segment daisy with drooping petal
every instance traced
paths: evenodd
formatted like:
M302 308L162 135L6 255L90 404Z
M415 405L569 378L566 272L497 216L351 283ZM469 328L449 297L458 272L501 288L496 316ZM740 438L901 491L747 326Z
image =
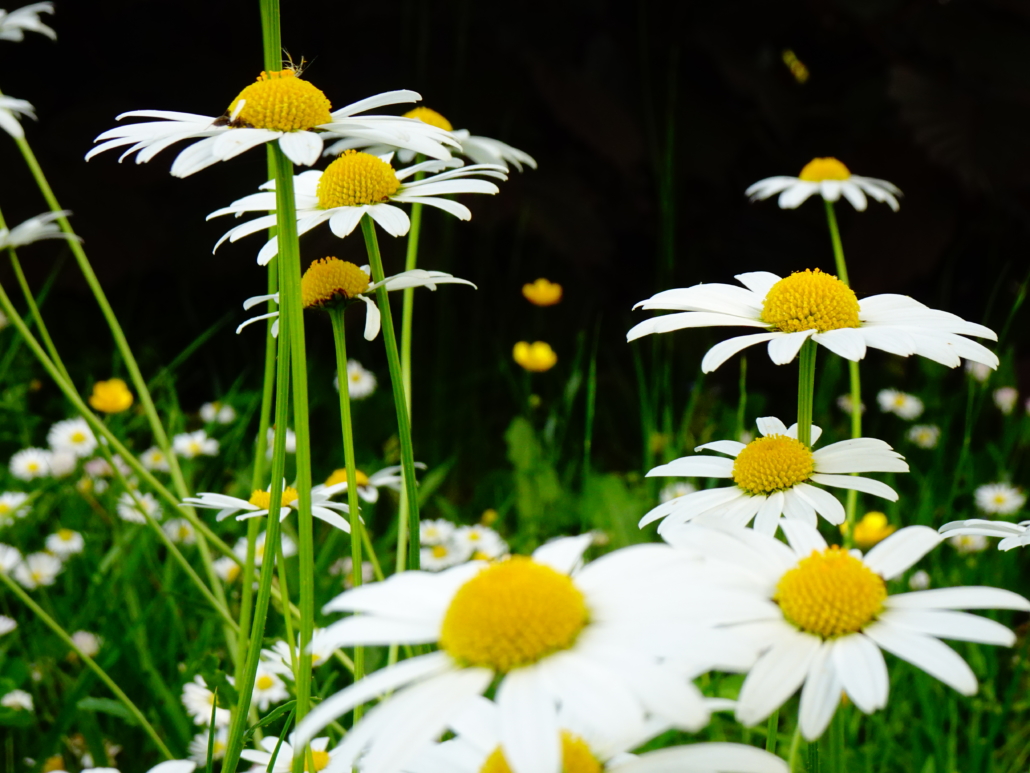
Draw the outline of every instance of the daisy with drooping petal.
M367 398L375 392L377 385L376 376L370 371L366 369L356 360L348 359L347 366L348 391L349 397L353 400L361 400ZM339 392L339 373L334 378L334 388Z
M890 413L906 420L913 420L919 417L924 412L924 405L922 400L916 396L893 389L883 389L877 395L877 401L881 411L885 413Z
M1004 482L995 483L982 485L975 490L974 495L977 507L982 511L989 514L1010 515L1019 512L1026 503L1026 495L1021 489Z
M14 519L25 517L29 511L27 504L29 498L27 494L20 492L5 492L0 495L0 527L10 525Z
M207 436L206 430L198 430L191 433L180 433L173 437L172 447L175 454L185 459L192 459L202 456L218 456L220 444L218 440Z
M148 162L163 150L183 140L198 139L179 154L170 169L173 176L184 177L269 142L277 141L282 151L294 164L312 166L322 154L324 131L353 136L396 147L410 148L431 158L450 159L450 153L445 145L457 145L448 133L424 123L394 116L361 116L355 114L384 105L417 101L422 98L415 92L402 90L388 92L359 101L333 112L329 101L322 92L292 68L263 73L231 102L225 114L218 118L181 112L146 110L123 113L117 118L155 118L160 120L122 125L101 134L94 141L101 142L86 155L86 160L109 149L128 147L119 161L137 152L136 163Z
M278 737L268 736L259 741L265 751L245 750L241 752L241 757L255 764L252 770L267 771L274 773L290 773L294 754L299 754L303 749L295 749L293 733L288 742L284 740L281 744ZM311 740L310 745L314 771L321 771L326 769L339 751L340 746L332 751L327 751L329 737L319 737ZM273 764L272 759L278 747L278 753ZM304 771L311 771L305 762Z
M853 175L843 163L832 157L814 159L805 165L798 177L780 176L763 179L750 186L744 193L753 201L766 199L779 193L778 204L781 209L795 209L810 197L817 194L827 201L836 202L843 195L859 212L867 208L867 195L879 202L886 202L895 212L899 210L899 205L896 197L901 195L901 190L886 180Z
M7 40L20 43L24 38L24 31L30 31L39 33L48 37L52 40L56 40L56 32L40 20L40 13L54 14L53 2L41 2L27 5L10 12L0 9L0 40Z
M962 336L970 335L997 341L994 331L944 311L932 309L906 296L890 294L875 295L859 300L853 291L838 278L815 269L797 272L785 278L766 272L752 272L735 276L745 287L715 283L666 291L636 305L646 309L663 309L681 312L651 319L634 326L626 336L631 341L646 335L688 328L719 326L742 326L762 328L767 332L730 338L709 349L701 364L705 373L713 371L733 355L750 346L767 342L770 358L778 366L793 361L808 338L851 361L863 360L869 347L904 356L918 355L950 367L958 367L963 357L997 369L998 357L980 344Z
M80 417L57 422L48 430L47 440L52 450L69 452L80 458L88 456L96 449L97 441L93 433L85 419Z
M397 692L370 711L345 737L340 752L348 761L363 753L362 773L394 773L441 732L471 698L494 684L503 731L500 746L514 773L559 773L561 762L557 704L596 723L599 731L632 732L652 716L681 729L696 730L708 721L708 707L690 679L714 667L732 671L749 667L754 652L710 627L720 619L746 620L769 602L760 599L755 606L715 583L698 563L661 544L637 545L616 551L577 569L593 538L590 534L548 542L529 557L518 556L492 563L472 562L435 574L411 570L343 593L324 607L325 612L362 612L330 625L325 634L337 647L391 643L438 643L440 650L384 668L327 698L298 725L297 742L303 744L326 725L355 706L392 690Z
M84 539L80 533L70 529L62 528L47 537L44 545L48 551L64 561L71 556L80 553L84 550Z
M743 528L754 519L754 529L774 535L782 516L816 526L818 514L835 526L845 522L845 509L837 498L818 486L853 489L894 501L898 499L897 493L884 483L850 474L869 472L907 472L909 468L903 457L880 439L859 438L838 442L815 451L797 441L797 424L788 428L774 416L756 420L761 437L746 445L737 441L721 440L699 446L695 451L710 450L733 457L727 458L704 455L683 457L648 471L647 476L731 478L735 486L698 491L660 504L641 519L640 528L659 519L664 519L658 530L661 535L670 527L696 519ZM821 429L813 424L811 432L813 446L821 435Z
M183 687L181 699L184 706L197 725L207 726L211 724L212 714L214 708L214 724L216 728L227 727L230 720L230 710L221 707L215 708L215 693L209 689L203 676L197 674L191 682L187 682ZM233 681L232 677L228 677L231 683Z
M443 171L455 165L445 161L428 161L395 171L388 156L381 157L348 150L322 171L308 171L294 177L298 237L326 221L336 237L345 238L355 229L366 213L392 236L405 236L410 226L408 215L395 204L420 203L441 209L463 220L471 219L471 210L448 196L460 193L496 194L499 189L491 182L470 178L476 175L506 180L506 169L495 165L476 165ZM247 212L265 213L276 210L275 180L259 186L262 192L248 196L210 214L208 219L228 214L239 216ZM240 238L276 226L276 214L264 215L231 229L216 243L215 250L227 239L234 242ZM278 237L273 237L259 250L258 263L265 266L278 252ZM419 171L428 173L422 180L410 180Z
M906 433L905 438L922 449L932 449L936 447L939 441L941 433L940 427L936 425L913 425Z
M9 464L9 469L12 475L20 480L28 481L50 475L52 452L37 448L26 448L14 454L11 458Z
M160 517L162 510L161 506L152 494L135 492L135 496L127 491L120 495L117 504L117 513L122 520L132 523L143 524L147 522L146 515L155 520Z
M27 555L22 562L15 566L12 574L15 580L24 587L31 590L43 586L52 586L63 567L61 560L50 553L41 552Z
M968 519L944 524L939 530L942 535L949 538L949 542L958 548L958 544L950 541L962 538L979 537L985 543L984 537L999 537L1001 541L998 546L999 550L1006 551L1019 547L1030 545L1030 521L1024 521L1017 524L1003 521L993 521L981 519Z
M270 490L255 490L247 500L212 492L202 492L196 497L186 497L183 503L194 507L219 510L215 520L220 522L231 515L236 515L236 520L244 520L268 515L271 498ZM347 504L332 502L330 498L341 489L337 486L332 487L317 487L311 491L311 503L312 515L339 529L350 533L350 523L336 512L350 513ZM284 485L279 513L280 521L284 520L292 510L299 507L299 494L296 489Z
M768 615L730 628L750 637L765 650L745 679L737 701L736 718L748 726L762 721L801 687L799 722L802 736L811 742L823 733L841 701L842 691L865 714L885 707L888 699L888 673L881 649L896 655L967 696L976 692L977 680L965 661L937 637L1005 646L1015 643L1015 634L999 623L957 610L987 608L1030 610L1030 601L1010 591L986 587L957 587L888 595L886 582L900 576L942 541L939 533L923 525L901 528L864 555L826 544L815 528L795 520L783 523L789 544L750 530L725 530L684 523L664 536L672 545L729 563L747 575L755 597L769 600Z
M37 121L32 104L25 100L0 95L0 128L16 139L24 138L24 131L18 116L26 116Z

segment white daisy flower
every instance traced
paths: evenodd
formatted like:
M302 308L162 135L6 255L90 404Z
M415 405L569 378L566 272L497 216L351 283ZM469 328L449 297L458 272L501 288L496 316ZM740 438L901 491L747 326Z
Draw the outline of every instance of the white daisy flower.
M20 42L24 39L24 31L30 31L40 33L56 41L56 34L53 29L42 23L40 13L54 14L53 2L41 2L27 5L10 12L0 9L0 40Z
M25 116L37 120L32 104L25 100L0 95L0 128L16 139L24 138L24 131L18 116Z
M202 420L208 423L230 424L236 419L236 412L232 405L216 401L206 403L201 406L199 413Z
M355 471L356 484L359 497L364 501L374 503L378 501L380 488L388 488L398 492L402 489L403 483L400 466L389 466L374 473L370 476L359 470ZM322 491L332 488L335 494L342 494L348 490L347 472L345 468L336 469L326 480L324 484L314 487L313 491ZM414 467L424 470L427 466L423 463L416 462Z
M192 459L202 455L207 456L216 456L219 452L219 441L213 438L209 438L205 430L198 430L191 433L182 433L174 436L172 445L174 453L182 458Z
M460 545L450 538L446 541L420 547L420 567L428 572L438 572L468 561L472 556L471 550L465 545Z
M0 249L15 248L27 245L40 240L56 238L69 239L80 239L76 236L62 232L58 224L53 221L62 216L71 216L71 211L65 210L58 212L50 212L30 218L12 229L0 228Z
M366 312L364 335L366 340L373 341L380 331L381 317L375 295L376 289L384 287L389 291L418 287L425 287L434 292L439 284L463 284L476 287L473 283L444 272L416 269L399 273L376 283L371 282L369 266L359 267L355 264L328 256L312 263L302 277L302 302L304 308L321 307L358 300L364 303ZM273 336L277 336L279 311L275 311L250 318L237 328L237 335L251 323L272 318L276 319L271 331ZM268 301L279 303L279 293L248 298L243 305L245 310Z
M853 410L853 403L851 394L849 393L838 396L836 403L837 407L842 411L850 415ZM860 402L859 407L859 413L864 415L866 408L864 402Z
M98 457L88 461L84 465L84 471L92 477L112 477L114 474L112 467L104 457ZM129 478L132 474L131 469L118 454L111 457L115 466L123 477Z
M147 522L145 515L158 520L162 511L161 505L152 494L136 492L135 497L128 492L123 492L119 497L117 504L117 513L122 520L133 523L142 524Z
M284 449L286 454L292 454L296 452L296 435L292 429L287 428L286 431ZM273 451L275 438L275 427L269 427L266 433L266 458L271 459L273 455Z
M184 518L177 518L168 521L163 524L162 528L167 536L173 543L191 545L196 544L196 533L194 528L190 522Z
M25 588L31 590L43 586L54 585L57 575L62 571L63 565L60 559L50 553L41 552L26 555L22 562L15 566L12 573L15 580Z
M50 468L52 453L46 450L30 447L17 452L10 458L9 469L14 477L20 480L28 481L50 475Z
M50 461L50 474L56 478L62 478L68 476L77 468L78 458L73 452L61 450L51 452Z
M268 736L259 741L265 751L245 750L241 751L241 758L256 764L252 770L269 771L273 773L290 773L294 754L299 754L303 749L295 750L293 738L295 734L291 734L289 742L285 741L280 745L278 737ZM330 752L326 751L329 740L328 736L311 740L310 745L312 758L314 765L314 771L321 771L327 768L332 760L339 752L339 747ZM273 765L272 758L279 746L277 755ZM305 771L309 770L305 764Z
M62 528L47 537L45 543L46 550L64 561L71 556L80 553L84 550L84 539L80 533L66 528Z
M1018 400L1019 393L1014 387L1002 387L995 390L992 394L993 401L1003 415L1010 415L1013 411Z
M443 171L461 162L428 161L395 171L388 155L381 158L370 154L348 151L335 160L324 171L310 170L294 177L298 236L327 221L333 234L340 238L348 236L358 225L363 215L367 214L392 236L405 236L410 226L408 215L395 204L420 203L439 208L463 220L471 219L471 210L449 197L458 193L498 193L497 186L485 180L467 179L475 175L506 180L506 168L493 165L476 165ZM234 242L247 235L263 231L276 225L276 215L267 213L275 210L275 180L259 186L262 192L250 195L210 214L208 219L228 214L239 216L247 212L260 212L264 215L231 229L216 243L215 250L227 239ZM259 250L258 263L265 266L278 252L277 238L273 237ZM410 179L419 171L429 173L421 180Z
M16 621L12 618L8 617L4 615L0 615L0 636L5 635L17 629L18 626Z
M47 440L52 450L69 452L80 458L88 456L97 448L97 440L85 419L79 417L58 422L53 425L48 432Z
M140 460L145 469L152 471L159 471L168 472L170 468L168 460L163 451L156 446L152 446L140 455Z
M265 545L267 533L263 531L257 537L255 543L255 565L259 567L262 565L265 553ZM280 539L284 557L288 558L297 554L297 547L295 542L287 535L281 532ZM234 554L243 562L246 557L248 544L247 539L244 537L239 539L234 547Z
M494 560L508 554L508 545L497 532L488 527L479 525L461 526L457 528L451 538L452 542L457 545L460 551L464 551L475 560Z
M978 361L966 360L964 364L965 371L975 380L980 383L984 383L990 375L991 369L986 365Z
M450 539L453 534L456 527L453 523L444 519L432 520L420 520L420 544L424 546L438 545L444 543Z
M223 556L213 561L212 566L216 574L223 582L230 583L234 582L239 577L241 570L240 565L227 556ZM246 545L246 539L244 538L244 545Z
M212 710L215 705L215 695L208 687L202 675L196 675L193 681L184 684L181 699L184 706L196 725L208 726L211 724ZM230 710L219 707L214 709L214 724L216 728L227 727L230 720ZM232 677L228 677L229 681L233 683Z
M199 733L190 741L188 753L189 760L199 764L206 764L208 757L209 731L205 730ZM227 726L216 729L214 737L214 742L211 756L215 761L223 758L227 749L229 728ZM175 771L175 773L192 773L193 767L188 769L183 767L181 771ZM171 769L167 771L157 771L157 773L173 773ZM155 768L149 773L154 773Z
M6 574L10 574L14 568L22 562L22 556L19 550L12 546L0 543L0 573Z
M348 588L353 587L353 561L351 557L343 557L329 567L330 575L343 577L343 587ZM374 565L369 561L363 561L361 565L361 584L372 582L374 578Z
M367 398L375 392L377 385L376 376L370 371L366 369L356 360L348 359L347 366L348 390L349 397L353 400L359 400ZM339 373L334 378L334 388L339 392Z
M750 530L721 530L686 523L664 535L672 544L729 563L747 575L755 597L767 600L766 613L733 628L766 650L746 677L737 700L736 718L748 726L762 721L802 686L799 719L802 736L809 742L821 736L841 701L842 690L864 714L886 707L888 697L888 673L881 650L886 650L966 695L975 694L978 682L967 663L936 637L1007 646L1014 644L1016 634L995 621L956 610L992 608L1030 610L1030 601L1010 591L985 587L957 587L888 595L886 582L899 577L941 541L940 534L925 526L912 526L900 529L864 554L827 545L816 529L791 520L783 524L789 544Z
M901 190L886 180L853 175L843 163L832 157L814 158L805 165L798 177L777 176L760 180L749 187L745 192L752 201L765 199L779 193L778 204L781 209L794 209L813 195L819 194L825 201L836 202L843 195L859 212L867 208L867 194L877 201L887 203L895 212L899 210L899 205L896 197L901 195Z
M27 504L29 497L27 494L20 492L5 492L0 495L0 527L9 525L17 518L24 518L28 513L30 509Z
M25 691L16 689L5 694L0 700L0 706L17 710L22 710L30 712L34 711L33 700L31 695Z
M486 137L470 135L468 130L454 130L452 124L438 112L427 107L419 106L405 113L403 117L421 121L447 132L458 146L457 154L468 158L477 164L488 164L502 166L507 169L508 164L513 164L521 173L524 164L534 169L538 168L536 161L526 153L498 140ZM362 138L352 137L340 140L327 148L322 155L334 156L351 149L363 149L370 154L381 155L390 152L392 148L382 145L373 145ZM410 150L401 149L397 151L397 158L402 164L407 164L414 160L416 154Z
M730 478L736 485L699 491L659 505L641 519L640 528L664 518L657 532L664 534L667 529L697 518L743 528L754 518L754 528L762 533L775 534L781 516L816 526L817 514L837 526L845 521L845 509L837 498L818 486L853 489L894 501L898 499L897 493L884 483L850 474L869 472L907 472L909 468L903 457L880 439L858 438L831 444L814 452L797 440L797 424L788 428L774 416L756 420L761 437L747 445L731 440L716 441L699 446L695 450L712 450L734 458L730 459L705 455L684 457L648 471L647 476ZM811 432L813 446L821 436L821 429L813 424Z
M662 333L683 328L718 326L742 326L763 328L765 332L731 338L712 347L702 360L702 371L711 372L733 355L752 345L767 342L771 361L780 365L793 361L808 338L853 362L864 359L868 346L902 356L919 355L950 367L957 367L963 357L996 368L999 362L996 355L963 335L998 340L994 331L943 311L932 309L908 297L891 294L875 295L859 300L851 289L834 276L814 269L795 273L785 278L766 272L752 272L735 276L746 288L716 283L666 291L636 305L646 309L666 309L681 312L650 319L631 328L626 338L633 340L652 333Z
M422 746L440 734L470 698L496 684L504 754L514 773L559 773L561 763L556 704L596 722L599 731L628 732L643 725L648 715L681 729L696 730L707 722L709 709L690 679L710 669L737 670L748 668L755 652L702 623L749 619L759 609L712 582L697 563L660 544L637 545L613 552L577 570L592 539L590 534L548 542L530 557L515 557L495 563L473 562L434 574L413 570L345 592L325 606L324 612L361 612L331 625L325 634L337 646L438 643L440 650L382 669L324 700L297 727L297 744L309 741L318 731L359 704L393 690L395 694L372 709L345 737L339 752L348 763L364 751L363 773L389 773L404 768Z
M914 591L921 590L925 590L929 588L931 584L931 576L924 570L918 570L912 574L908 582L909 588Z
M920 398L894 389L883 389L877 395L877 401L882 412L894 414L905 420L913 420L919 417L924 412L924 404Z
M1010 515L1019 512L1026 503L1026 496L1021 489L1004 482L995 483L982 485L975 490L974 495L977 507L982 511L989 514Z
M212 492L202 492L196 497L186 497L183 503L194 507L218 510L215 521L221 521L234 514L237 521L269 515L270 490L255 490L247 500ZM347 504L332 502L329 498L339 491L339 487L314 487L311 492L312 515L337 528L349 533L351 524L340 516L338 512L349 513ZM299 506L299 492L291 487L284 486L279 514L282 522L291 511Z
M998 546L999 550L1006 551L1018 547L1030 545L1030 521L1024 521L1017 524L1003 521L992 521L980 519L969 519L965 520L949 522L940 527L939 531L961 552L979 552L971 550L963 550L955 540L967 539L963 545L969 545L968 539L979 538L985 546L987 537L1000 537L1001 541Z
M264 712L273 704L279 703L289 698L289 694L283 681L273 672L259 669L255 676L252 700L259 710Z
M71 636L72 641L79 650L87 656L91 658L99 653L102 643L102 639L95 634L84 630L80 630L73 633Z
M261 667L267 671L293 680L292 661L299 656L299 635L297 645L291 649L288 643L283 640L277 641L271 649L262 649L261 654ZM308 648L311 654L312 666L317 668L329 662L337 648L327 634L327 629L321 628L315 628L312 633L312 638Z
M906 439L921 448L928 449L932 449L936 447L939 441L941 433L940 427L936 425L913 425L906 433Z
M661 489L659 493L659 499L661 503L665 503L682 496L697 492L697 487L689 482L681 481L668 484Z
M977 533L968 533L948 537L948 543L961 555L968 555L982 552L988 548L989 544L985 536Z
M284 154L296 165L310 166L317 162L323 147L322 132L331 131L336 135L356 136L395 147L409 148L433 158L450 159L446 146L456 144L447 133L421 122L394 116L361 116L357 114L380 106L418 101L422 98L416 92L404 90L388 92L356 102L333 112L329 101L322 92L291 68L278 71L262 72L255 82L243 89L220 118L170 111L145 110L122 113L118 118L155 118L160 120L119 126L98 136L94 142L102 142L86 155L86 160L106 150L128 146L119 161L135 153L137 163L148 162L164 149L183 140L198 139L179 154L170 169L173 176L184 177L269 142L277 141Z

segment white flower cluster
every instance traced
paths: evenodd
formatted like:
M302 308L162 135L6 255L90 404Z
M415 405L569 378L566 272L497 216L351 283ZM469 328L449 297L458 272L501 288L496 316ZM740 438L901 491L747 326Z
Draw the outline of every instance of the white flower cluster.
M508 554L508 545L497 532L483 525L465 526L458 526L448 520L423 520L420 525L421 567L428 571L440 571L473 560L495 560Z

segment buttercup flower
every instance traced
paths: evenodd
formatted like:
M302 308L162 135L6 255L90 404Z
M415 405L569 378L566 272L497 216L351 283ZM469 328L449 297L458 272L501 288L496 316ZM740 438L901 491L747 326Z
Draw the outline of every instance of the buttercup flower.
M802 686L799 719L802 736L811 742L822 734L838 707L842 691L865 714L885 707L888 699L888 673L881 649L907 661L966 696L977 690L977 680L966 662L936 637L1007 646L1016 642L1014 633L997 622L957 610L988 608L1030 610L1029 601L1007 590L983 587L958 587L888 595L886 582L900 576L942 540L939 534L926 526L912 526L900 529L864 555L826 544L815 528L792 520L783 524L789 544L750 530L721 530L686 523L664 535L675 546L732 564L746 575L756 597L767 600L765 612L744 624L730 626L766 650L746 677L737 700L737 719L747 725L759 723Z
M39 587L53 585L63 566L61 560L53 555L43 552L26 555L22 562L15 566L13 572L14 579L25 588L31 590Z
M93 433L85 419L79 417L58 422L50 428L47 438L49 444L54 451L62 451L69 452L80 458L88 456L96 449L97 441Z
M498 193L498 186L484 180L466 179L475 175L506 180L506 168L492 165L476 165L443 171L455 164L443 161L428 161L395 171L390 164L390 156L380 157L348 150L322 171L308 171L294 177L298 236L327 221L334 235L340 238L348 237L366 213L392 236L404 236L411 225L407 214L394 204L418 203L439 208L463 220L471 219L470 209L448 197L458 193ZM260 186L261 193L250 195L210 214L208 219L228 214L239 216L247 212L265 213L275 210L275 181L270 181ZM276 214L264 215L227 231L215 246L215 250L227 239L234 242L244 236L266 230L276 224ZM258 263L265 266L278 252L278 237L273 237L259 250ZM419 171L428 173L424 180L408 180Z
M24 31L30 31L40 33L56 41L56 34L54 30L42 23L39 15L45 13L50 14L54 13L53 2L40 2L21 7L11 12L0 9L0 40L20 42L24 39Z
M877 401L882 412L894 414L905 420L912 420L917 418L924 412L924 405L921 398L892 389L883 389L877 395Z
M948 312L932 309L906 296L890 294L870 296L860 301L850 288L834 276L817 270L800 271L785 278L766 272L752 272L735 276L746 287L713 283L662 292L636 305L646 309L666 309L681 312L650 319L633 327L626 337L631 341L646 335L693 327L740 326L763 328L766 332L732 338L713 346L702 360L702 371L711 372L733 355L750 346L768 341L770 359L780 365L792 362L808 338L844 358L855 361L864 359L868 346L902 356L919 355L952 368L958 366L963 358L980 362L992 368L998 367L998 357L980 344L963 337L969 335L997 341L997 335L987 327L963 320Z
M386 105L417 101L422 98L415 92L403 90L388 92L351 104L332 113L329 101L319 89L301 77L295 68L263 73L231 102L225 114L219 118L180 112L146 110L123 113L117 118L155 118L161 120L119 126L98 136L94 142L101 142L86 155L86 160L106 150L128 146L120 161L137 152L136 163L148 162L164 149L182 140L198 139L178 155L171 168L172 176L184 177L268 142L277 141L284 154L295 164L309 167L319 159L323 145L322 133L326 131L362 138L394 147L406 147L433 158L450 159L446 146L456 144L447 133L425 123L393 116L360 116L355 114Z
M45 544L46 550L63 560L65 560L71 556L80 553L84 550L84 540L81 534L70 529L62 528L47 537Z
M896 196L901 196L901 190L886 180L852 175L843 163L832 157L814 159L805 165L798 177L780 176L763 179L750 186L745 192L752 200L763 200L779 193L778 204L782 209L794 209L813 195L818 194L826 201L835 202L843 195L858 211L865 211L867 204L866 193L878 202L886 202L895 212L900 209Z
M200 409L199 413L202 420L208 423L230 424L236 419L236 411L231 405L216 401L203 404Z
M191 545L196 543L196 534L194 528L190 522L183 518L175 518L164 523L162 527L165 533L172 542L182 544Z
M93 387L93 391L88 400L89 404L96 410L106 413L117 413L125 411L133 404L134 398L126 383L122 379L114 378L109 380L96 382Z
M208 687L202 675L195 675L193 682L187 682L183 687L181 699L184 706L197 725L207 726L211 724L212 711L214 707L214 724L216 728L227 727L230 720L230 710L223 708L215 708L215 695ZM231 683L233 678L229 677Z
M14 454L11 458L9 464L9 470L14 477L26 481L48 476L51 471L51 465L52 453L46 450L37 448L26 448Z
M537 341L531 344L520 340L513 348L513 360L522 368L531 372L545 372L553 367L557 363L558 357L549 344L541 341Z
M220 445L218 440L207 436L206 430L198 430L191 433L182 433L174 436L172 446L174 453L182 458L191 459L201 456L216 456L219 452Z
M881 512L873 511L867 513L856 523L854 533L854 542L860 549L869 549L896 531L896 527L890 524L885 514ZM843 523L840 528L842 535L848 535L847 523Z
M22 690L12 690L4 695L0 700L0 706L17 710L22 710L30 712L34 711L32 695Z
M360 400L368 397L375 392L377 385L376 376L370 371L366 369L356 360L348 359L347 366L348 391L349 397L353 400ZM339 392L339 373L334 379L334 388Z
M1024 521L1018 524L1004 521L992 521L980 519L967 519L944 524L939 530L942 535L949 538L949 542L962 552L975 552L963 549L970 544L982 544L986 546L986 537L1000 537L999 550L1006 551L1018 547L1030 545L1030 521Z
M975 491L974 495L977 507L982 511L989 514L1010 515L1020 511L1026 502L1026 496L1021 489L1006 483L1001 482L979 486Z
M385 487L397 491L401 490L403 483L400 466L391 466L382 469L369 476L359 470L355 471L357 489L360 499L373 504L378 501L379 489ZM313 487L319 490L332 488L334 492L342 494L348 489L347 472L345 468L335 470L326 480L325 485ZM425 464L416 462L415 466L420 469L425 469Z
M988 548L988 542L986 537L979 533L964 533L948 537L948 542L960 555L968 555L982 552Z
M522 288L522 294L528 301L534 305L543 307L555 305L561 301L563 294L563 287L559 284L553 283L544 278L538 278L535 282L524 284Z
M71 638L76 647L87 656L92 658L99 653L102 642L102 639L95 634L84 630L80 630L73 633Z
M29 513L29 508L26 504L28 500L28 495L21 492L4 492L0 497L0 527L10 524L15 518L22 518Z
M270 490L255 490L247 500L211 492L202 492L196 497L186 497L183 503L194 507L218 510L215 521L221 521L232 515L236 515L236 520L240 520L269 515L270 498ZM335 511L346 513L350 511L346 504L331 501L330 497L340 490L339 486L314 488L311 493L312 515L349 534L350 524ZM279 514L282 522L291 511L299 506L299 495L296 489L284 485Z
M1018 400L1018 390L1012 387L1002 387L992 392L992 398L997 408L1005 415L1010 415L1013 411Z
M162 450L154 445L141 454L140 459L141 463L147 470L156 471L162 471L166 472L170 469L168 460Z
M660 504L641 519L640 527L664 518L657 532L662 535L671 527L697 518L743 528L753 519L755 530L774 535L782 516L816 526L816 513L837 526L845 521L845 509L836 497L817 486L853 489L894 501L898 499L897 492L882 482L849 474L869 472L907 472L909 468L903 457L880 439L860 438L838 442L814 452L797 440L797 424L788 428L774 416L756 420L761 437L746 445L735 441L721 440L698 446L695 451L710 450L734 457L730 459L705 455L684 457L652 469L647 476L731 478L735 486L698 491ZM822 430L813 424L811 431L813 445L818 442Z
M146 523L146 514L155 519L159 518L162 510L161 506L152 494L135 492L135 499L132 494L126 491L120 495L117 504L117 512L120 518L128 522L141 524Z
M0 615L0 636L6 635L14 630L18 627L17 622L13 619L4 615Z
M940 427L933 425L913 425L906 433L906 439L921 448L927 449L931 449L936 447L940 439L941 431Z
M36 120L33 106L28 101L11 97L0 95L0 128L16 139L24 138L24 130L19 120L19 116L26 116Z

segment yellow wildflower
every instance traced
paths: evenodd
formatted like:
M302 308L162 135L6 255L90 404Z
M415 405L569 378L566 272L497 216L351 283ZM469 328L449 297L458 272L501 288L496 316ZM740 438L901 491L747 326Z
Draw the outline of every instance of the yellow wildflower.
M515 344L513 351L513 357L515 362L524 369L533 372L544 372L552 368L557 362L558 357L548 343L539 341L532 343L521 341Z
M133 395L123 380L116 378L110 380L95 382L93 392L89 399L89 404L96 410L106 413L117 413L127 410L132 404L134 400Z
M855 545L862 549L868 549L883 540L895 531L896 527L888 523L887 516L883 512L872 511L865 514L855 527L854 538ZM840 526L842 534L847 534L847 523Z
M523 284L522 293L529 302L537 306L550 306L555 305L561 301L563 294L563 289L561 285L550 281L544 278L538 278L534 283Z

